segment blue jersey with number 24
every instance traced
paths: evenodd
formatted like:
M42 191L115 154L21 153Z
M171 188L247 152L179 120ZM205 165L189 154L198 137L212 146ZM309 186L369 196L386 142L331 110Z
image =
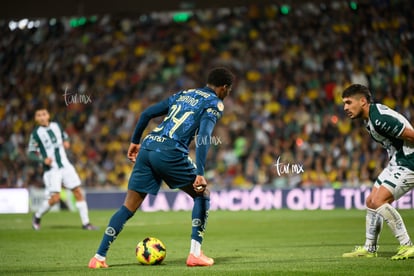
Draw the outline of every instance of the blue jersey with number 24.
M161 151L170 150L178 150L188 154L190 144L193 139L197 139L205 143L197 143L196 157L197 170L199 174L204 174L204 165L209 146L209 142L215 125L221 117L224 107L222 100L218 98L214 91L207 87L202 88L181 91L171 96L163 101L148 108L142 113L132 138L132 143L141 144L141 149ZM154 129L140 142L141 136L150 119L163 115L166 115L163 121Z

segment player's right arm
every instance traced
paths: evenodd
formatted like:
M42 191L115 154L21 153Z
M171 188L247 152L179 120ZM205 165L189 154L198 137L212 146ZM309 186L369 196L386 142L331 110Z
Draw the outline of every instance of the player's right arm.
M32 133L30 137L28 149L28 156L29 160L37 162L42 163L49 166L52 162L52 160L50 157L44 156L41 154L38 144L39 146L39 141L36 139L34 134Z
M203 193L205 191L207 184L207 182L204 176L200 175L197 175L195 181L193 182L193 186L194 190L198 193Z
M49 166L52 162L52 159L49 157L44 158L37 152L29 152L28 155L29 160L37 162L42 163Z
M135 163L136 159L137 156L141 146L142 145L138 144L130 143L130 145L127 154L128 159L132 162Z
M402 133L401 132L400 138L411 143L414 143L414 129L407 127L405 127L405 128Z
M210 138L212 137L212 133L215 126L216 122L215 118L211 118L205 114L204 115L201 120L199 130L197 134L197 136L201 137L202 138L207 138L205 139L201 139L207 142L197 143L196 144L196 159L197 175L203 176L204 174L205 163L207 158L207 156L210 146Z
M162 115L166 115L168 113L169 107L169 98L166 99L156 104L149 107L145 110L142 113L133 133L132 137L131 142L132 143L136 145L140 144L141 138L144 131L148 124L151 119Z
M373 120L373 124L377 132L382 135L386 137L394 137L400 139L405 140L411 143L414 143L414 129L410 126L408 122L404 123L405 118L398 118L398 116L402 116L400 114L392 116L389 114L383 114L383 115Z

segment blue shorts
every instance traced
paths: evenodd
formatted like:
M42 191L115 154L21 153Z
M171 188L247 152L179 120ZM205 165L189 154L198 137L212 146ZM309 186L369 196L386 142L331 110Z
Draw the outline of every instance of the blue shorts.
M152 150L140 149L131 175L129 179L128 188L129 190L156 195L158 192L163 180L172 189L174 189L190 185L195 181L196 175L196 167L187 154L180 151L165 151L161 152Z

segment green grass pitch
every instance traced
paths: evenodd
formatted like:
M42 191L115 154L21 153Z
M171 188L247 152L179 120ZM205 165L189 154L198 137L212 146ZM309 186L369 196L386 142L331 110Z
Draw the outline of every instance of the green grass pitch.
M391 261L390 257L396 252L397 242L385 223L380 240L379 257L370 259L346 259L341 257L342 253L352 250L355 245L362 244L365 238L365 212L360 210L302 211L281 210L232 212L228 211L214 211L210 212L203 248L204 252L215 259L215 266L187 268L185 262L188 253L190 241L190 212L166 212L144 213L140 211L129 221L109 252L107 261L111 268L96 270L87 269L87 264L97 248L108 220L114 210L92 211L90 213L91 220L101 228L97 231L85 231L80 228L80 220L77 213L65 211L48 213L43 219L41 231L36 232L31 229L31 214L15 215L0 215L0 275L185 275L351 275L414 275L414 259L402 261ZM167 257L160 266L145 266L138 264L134 256L136 243L147 236L159 237L167 246ZM414 213L411 209L400 211L410 232L414 237Z

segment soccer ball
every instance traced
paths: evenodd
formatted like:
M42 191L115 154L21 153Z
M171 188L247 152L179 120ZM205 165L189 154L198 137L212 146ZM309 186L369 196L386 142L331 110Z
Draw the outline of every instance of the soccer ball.
M166 248L163 242L157 238L151 237L147 237L138 243L136 247L136 257L139 263L146 265L156 265L162 263L166 256Z

